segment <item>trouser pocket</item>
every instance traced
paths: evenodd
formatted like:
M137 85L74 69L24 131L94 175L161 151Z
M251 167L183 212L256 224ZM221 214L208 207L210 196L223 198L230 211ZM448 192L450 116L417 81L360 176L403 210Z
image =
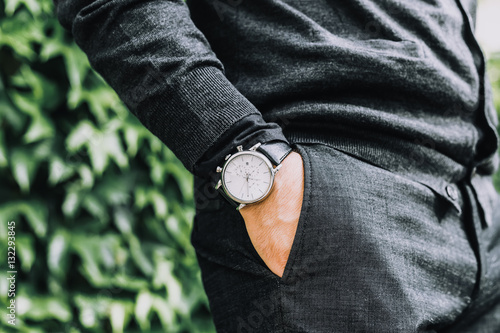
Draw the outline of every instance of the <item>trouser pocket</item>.
M192 238L193 244L199 255L218 263L255 273L262 274L270 273L274 275L266 265L253 246L241 214L220 198L215 198L218 202L212 202L208 204L204 200L196 215ZM301 155L304 173L303 192L302 203L294 236L283 276L291 269L295 257L300 250L302 235L307 223L306 218L309 207L309 197L312 177L310 173L311 163L307 151L310 148L300 145L295 147L297 152ZM272 230L276 233L269 232L269 237L284 237L279 234L280 228ZM283 207L274 207L277 212L269 212L270 216L284 210ZM292 182L297 180L281 178L281 181L288 181ZM287 196L287 192L277 192L281 195ZM261 266L264 270L256 268L255 264ZM285 196L283 202L289 203ZM272 221L265 223L272 226ZM206 186L200 185L198 187L202 189ZM256 234L251 234L254 239Z

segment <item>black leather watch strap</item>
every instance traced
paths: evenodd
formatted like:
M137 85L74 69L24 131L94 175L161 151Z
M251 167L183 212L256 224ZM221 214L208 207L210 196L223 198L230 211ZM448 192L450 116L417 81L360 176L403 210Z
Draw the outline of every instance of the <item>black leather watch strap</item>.
M225 192L222 186L217 189L218 191L222 196L225 199L234 207L236 208L239 207L240 204L229 197Z
M265 143L259 146L257 150L265 155L271 162L275 166L279 165L288 155L293 150L288 143L280 141L274 141L276 142Z

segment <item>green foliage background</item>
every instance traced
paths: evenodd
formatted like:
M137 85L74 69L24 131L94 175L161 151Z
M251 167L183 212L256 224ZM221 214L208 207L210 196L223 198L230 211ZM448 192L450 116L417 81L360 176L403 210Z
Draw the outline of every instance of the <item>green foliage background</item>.
M90 67L86 58L55 18L51 0L0 0L0 248L1 268L0 275L0 332L214 332L194 252L189 240L192 220L194 214L192 177L170 151L132 116L109 87ZM7 221L16 221L16 247L18 278L16 282L17 324L14 328L7 324Z
M85 56L55 19L51 0L0 0L0 222L0 256L1 260L0 283L0 330L9 332L214 332L194 253L189 241L193 209L192 177L169 150L131 115L104 81L91 69ZM12 327L6 323L7 291L7 221L16 221L16 248L18 276L16 293L17 325ZM493 55L490 60L490 74L496 94L495 104L500 107L500 55ZM500 189L500 178L497 174L495 182Z
M488 69L489 73L488 74L492 85L493 91L494 102L497 112L500 118L500 53L496 53L489 56L488 65ZM500 169L494 176L494 183L497 190L500 194ZM500 134L500 124L497 128L497 130Z

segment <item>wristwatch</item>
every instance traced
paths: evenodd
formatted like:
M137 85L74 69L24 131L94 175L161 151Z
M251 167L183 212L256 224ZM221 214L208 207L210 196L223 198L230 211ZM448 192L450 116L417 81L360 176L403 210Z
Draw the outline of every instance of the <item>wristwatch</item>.
M239 210L248 204L259 202L268 196L273 186L275 175L281 167L281 163L293 149L286 143L281 141L262 144L258 143L245 151L242 146L236 147L237 153L226 155L224 165L217 167L216 171L221 175L215 187L223 197Z

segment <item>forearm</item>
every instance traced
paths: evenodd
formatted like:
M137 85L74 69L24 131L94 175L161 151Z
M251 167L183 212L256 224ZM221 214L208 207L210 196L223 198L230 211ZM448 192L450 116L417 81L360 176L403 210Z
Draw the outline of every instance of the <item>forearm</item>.
M249 142L257 140L285 140L278 125L264 122L259 112L224 76L223 66L212 51L206 39L191 21L188 8L183 1L161 1L119 0L104 1L61 0L55 1L60 22L73 32L75 40L88 56L91 64L108 82L137 117L151 132L162 140L179 158L190 171L197 172L196 166L200 164L199 173L204 174L218 162L210 160L213 153L222 152L236 142Z

